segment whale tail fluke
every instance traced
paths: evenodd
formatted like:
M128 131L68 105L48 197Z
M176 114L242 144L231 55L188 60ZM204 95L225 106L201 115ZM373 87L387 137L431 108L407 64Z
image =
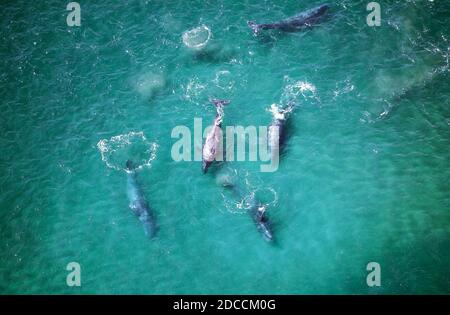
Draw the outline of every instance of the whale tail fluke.
M217 107L222 107L229 104L231 102L228 100L213 99L209 100Z
M254 35L257 35L259 33L260 29L260 25L259 25L253 21L247 21L248 26L253 30Z
M148 220L147 220L143 222L144 231L146 236L151 239L155 237L156 233L156 229L155 225L152 221Z

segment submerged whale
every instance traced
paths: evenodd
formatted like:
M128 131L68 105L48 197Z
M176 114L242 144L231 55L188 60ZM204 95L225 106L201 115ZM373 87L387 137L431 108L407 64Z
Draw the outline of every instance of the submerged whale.
M126 161L127 181L127 193L129 201L129 207L142 223L144 227L145 234L151 238L156 235L156 228L154 219L153 214L143 194L143 192L137 180L137 176L136 169L131 160Z
M278 29L282 31L291 32L299 30L304 27L310 26L318 22L320 17L328 10L329 6L325 4L319 6L300 13L294 16L277 22L264 24L258 24L252 21L247 22L248 26L253 29L254 34L257 35L261 30L274 29Z
M228 100L222 100L214 99L210 101L216 106L217 113L215 118L211 129L208 133L202 150L202 167L203 173L206 173L209 167L216 158L220 148L219 147L222 142L222 132L221 125L223 118L223 106L224 106L230 103Z
M270 111L273 116L271 124L269 125L267 138L268 140L268 145L271 155L279 154L283 145L285 141L285 126L290 113L294 110L295 106L295 102L290 102L285 109L281 109L273 103L271 106Z
M252 197L250 207L248 212L254 222L256 226L259 231L267 241L273 241L273 235L269 220L266 214L266 207L267 206L263 205L254 198ZM244 194L242 190L236 185L232 183L224 183L223 186L232 190L237 198L243 198Z
M271 241L273 240L273 235L270 226L268 218L266 214L266 207L263 205L259 204L255 204L250 208L249 212L258 229L262 234L266 240Z

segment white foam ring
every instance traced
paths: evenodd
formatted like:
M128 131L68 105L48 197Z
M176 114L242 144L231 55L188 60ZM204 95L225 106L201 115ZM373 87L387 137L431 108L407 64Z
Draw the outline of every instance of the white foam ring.
M275 190L271 187L267 187L265 188L259 188L253 191L254 195L260 203L268 209L277 205L278 201L278 196Z
M227 195L223 193L222 192L222 196L224 201L224 205L227 212L234 214L241 214L245 213L249 210L251 205L250 206L249 201L251 201L251 194L245 196L241 199L237 201L233 198L231 198Z
M222 70L217 72L214 79L213 78L213 83L219 88L226 91L230 91L234 88L235 82L232 78L230 71L226 70Z
M292 101L299 103L300 101L299 97L303 97L303 100L313 99L319 102L319 98L317 96L317 90L315 85L307 81L294 81L286 75L284 79L286 84L283 90L280 102L283 107L287 106Z
M283 89L279 104L278 103L274 103L266 110L271 113L275 119L285 119L285 115L294 109L288 106L292 101L297 105L302 104L301 100L305 101L309 99L320 102L316 92L316 86L308 81L295 81L291 80L288 76L285 76L286 85Z
M158 146L157 143L148 141L143 132L130 132L126 134L111 137L110 139L102 139L97 143L97 147L100 151L102 160L109 168L126 171L125 165L127 160L132 160L136 166L136 169L150 168L152 161L156 158L156 154Z
M187 86L182 86L184 91L184 97L186 100L191 102L195 104L199 104L206 99L207 84L203 82L200 81L198 77L192 77L186 85Z
M249 192L238 201L231 201L229 197L222 193L226 210L231 213L238 214L246 213L251 207L255 206L255 202L261 205L269 211L273 207L278 203L278 196L276 192L273 188L260 188Z
M288 100L288 102L290 98L296 99L301 95L305 98L309 98L316 97L316 87L312 84L306 81L298 81L291 84L287 84L284 89L283 92L282 96L283 100Z
M276 206L278 202L278 196L275 190L270 187L266 188L262 187L252 187L247 177L244 177L244 182L243 184L245 188L246 194L238 200L234 198L230 198L228 194L221 193L223 198L225 207L227 212L235 214L241 214L245 213L249 210L256 205L261 205L268 210L272 207ZM217 180L219 184L224 185L224 183L231 184L237 184L237 178L241 178L244 176L236 176L238 175L236 171L225 174L227 175L221 174L219 179ZM245 175L248 176L248 173Z
M211 37L211 31L206 25L202 25L200 26L195 28L184 32L182 36L183 43L188 47L197 50L204 48L209 41Z

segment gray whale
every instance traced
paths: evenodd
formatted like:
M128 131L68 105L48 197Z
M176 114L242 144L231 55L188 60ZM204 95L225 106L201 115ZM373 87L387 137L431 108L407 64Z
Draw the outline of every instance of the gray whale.
M252 21L247 22L248 26L252 29L256 36L261 30L274 29L278 29L282 31L291 32L297 31L304 27L310 26L317 23L319 19L329 8L328 4L324 4L319 6L305 11L297 14L291 17L274 23L258 24Z
M154 237L156 232L156 227L154 217L152 212L144 196L142 189L137 180L137 173L132 161L128 160L126 163L127 179L127 194L129 201L129 207L138 218L144 227L145 234L150 238Z
M202 167L203 173L206 173L209 167L213 162L216 158L219 151L219 146L222 142L222 131L221 126L223 118L223 107L231 102L227 100L223 100L213 99L210 101L216 106L217 113L215 118L211 129L208 133L206 137L205 142L202 149Z
M289 116L295 108L296 104L292 101L283 109L281 109L274 104L272 105L270 110L273 115L272 121L268 128L268 132L267 136L268 142L268 146L272 156L279 155L284 144L286 135L285 132L285 126Z
M254 198L252 198L249 210L247 211L250 216L255 224L257 228L264 238L268 241L273 241L273 233L270 224L269 220L266 214L266 207L259 202L259 201ZM240 189L236 184L231 183L223 184L225 188L231 189L237 198L243 198L244 194L241 187Z

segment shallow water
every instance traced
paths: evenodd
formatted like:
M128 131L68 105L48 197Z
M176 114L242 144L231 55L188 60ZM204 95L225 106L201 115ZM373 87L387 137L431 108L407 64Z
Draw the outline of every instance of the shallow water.
M1 59L0 88L1 105L0 130L0 293L319 293L344 294L450 293L450 205L449 182L450 174L449 45L450 5L444 1L382 1L382 26L373 28L366 25L366 2L345 0L333 2L326 20L317 26L299 33L267 32L255 38L245 21L267 22L286 17L321 3L317 1L131 1L121 4L101 0L82 4L81 27L67 27L65 5L59 1L32 2L10 1L0 4ZM213 167L207 175L201 175L201 162L174 162L171 157L171 130L178 125L193 126L196 116L208 124L216 114L208 98L229 98L231 103L225 110L224 125L269 125L271 118L270 105L294 98L300 105L291 116L288 140L277 172L261 173L257 162L229 162ZM139 180L157 219L158 235L153 241L146 238L141 225L128 208L124 164L129 155L140 162ZM266 242L257 231L241 202L219 184L221 177L231 174L247 192L266 202L276 238L273 244ZM204 50L195 51L183 45L182 34L203 24L213 33ZM82 286L75 288L66 286L66 265L73 261L82 264ZM366 264L372 261L381 263L382 287L369 288L366 283ZM199 150L201 144L195 143L192 150Z

